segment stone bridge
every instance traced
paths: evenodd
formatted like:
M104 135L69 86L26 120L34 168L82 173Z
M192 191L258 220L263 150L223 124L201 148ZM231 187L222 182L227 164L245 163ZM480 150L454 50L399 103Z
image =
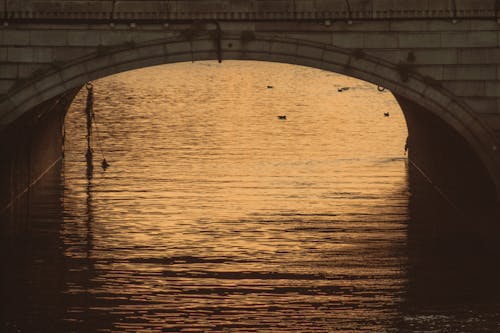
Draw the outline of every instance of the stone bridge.
M148 66L179 62L205 60L252 60L281 62L313 67L361 79L390 90L398 100L407 120L411 162L459 205L469 206L487 202L498 206L500 195L500 0L256 0L130 1L72 1L0 0L0 133L2 142L0 172L0 210L8 207L60 159L63 138L61 130L66 110L76 93L86 82L121 72Z

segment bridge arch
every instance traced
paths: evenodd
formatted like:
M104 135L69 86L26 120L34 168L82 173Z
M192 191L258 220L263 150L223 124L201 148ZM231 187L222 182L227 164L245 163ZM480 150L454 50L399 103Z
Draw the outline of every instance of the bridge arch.
M182 34L177 37L146 42L139 44L130 43L117 46L98 46L92 54L86 55L64 64L58 65L10 91L0 102L0 126L6 126L40 104L83 86L87 82L129 70L170 63L220 59L225 60L252 60L287 63L306 66L334 72L367 81L388 89L395 95L403 109L411 104L426 110L449 127L467 143L480 160L491 180L498 200L500 196L500 157L496 152L497 148L494 134L489 130L467 105L432 79L413 72L403 64L394 64L379 58L366 54L361 50L344 49L321 43L254 33L231 34L225 33L218 39L216 34L208 32L194 35Z

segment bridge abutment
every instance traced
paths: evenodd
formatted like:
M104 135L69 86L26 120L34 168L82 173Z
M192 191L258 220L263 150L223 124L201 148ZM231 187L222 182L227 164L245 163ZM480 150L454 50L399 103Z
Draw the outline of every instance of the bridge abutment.
M481 206L489 206L494 205L496 197L495 185L488 172L477 155L464 138L443 121L421 106L405 98L395 95L407 120L409 136L408 140L410 164L414 163L412 168L417 172L424 173L434 185L440 189L447 198L459 207L468 207L472 209Z
M407 122L409 136L408 166L411 197L410 202L410 213L413 223L410 227L419 231L413 233L427 237L436 238L441 241L474 240L491 240L491 244L497 241L500 230L497 219L499 215L495 185L488 172L475 152L463 138L448 125L429 111L417 104L400 96L396 96L404 114Z
M29 189L35 184L52 168L62 161L64 140L64 119L66 112L79 89L74 89L62 95L51 99L34 108L17 120L0 134L2 144L0 150L0 217L4 216L15 215L18 220L20 216L28 215L29 199Z

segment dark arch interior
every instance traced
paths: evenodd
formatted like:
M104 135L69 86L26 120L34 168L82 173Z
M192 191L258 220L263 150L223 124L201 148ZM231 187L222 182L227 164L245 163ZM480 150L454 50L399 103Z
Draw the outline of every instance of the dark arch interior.
M408 141L410 165L410 176L420 173L422 177L427 177L432 186L436 187L445 199L465 213L479 207L493 205L495 201L495 187L486 169L477 155L466 141L461 136L442 120L421 106L401 96L396 96L407 122L409 136Z

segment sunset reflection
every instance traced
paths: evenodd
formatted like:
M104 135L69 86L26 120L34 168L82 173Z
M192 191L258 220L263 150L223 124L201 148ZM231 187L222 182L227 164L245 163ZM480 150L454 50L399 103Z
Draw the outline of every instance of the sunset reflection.
M405 244L408 196L407 171L403 148L407 133L403 115L391 93L378 91L376 86L332 73L291 65L248 62L200 62L155 67L113 76L94 83L96 117L102 133L103 149L112 166L104 172L96 168L87 193L84 176L84 127L82 116L85 94L79 95L67 117L68 142L65 169L65 210L68 217L63 225L63 240L67 244L65 256L73 259L90 257L94 272L90 278L69 283L67 293L79 294L90 283L91 308L82 313L100 318L106 313L121 320L112 324L116 329L134 331L159 325L165 329L183 327L208 331L225 328L235 332L255 328L263 332L276 328L312 331L325 328L382 330L396 320L406 281L403 248ZM91 222L92 226L81 226L81 218Z

